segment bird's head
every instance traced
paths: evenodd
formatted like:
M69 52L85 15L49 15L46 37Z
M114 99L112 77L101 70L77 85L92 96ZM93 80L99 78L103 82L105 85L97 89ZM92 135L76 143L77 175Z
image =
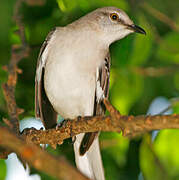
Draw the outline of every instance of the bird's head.
M109 44L113 43L115 41L119 40L123 38L129 34L134 32L144 34L146 34L146 32L140 27L134 24L133 22L125 12L115 7L104 7L102 8L96 9L96 10L88 14L88 15L84 17L87 18L89 24L95 28L101 35L102 39L106 41Z

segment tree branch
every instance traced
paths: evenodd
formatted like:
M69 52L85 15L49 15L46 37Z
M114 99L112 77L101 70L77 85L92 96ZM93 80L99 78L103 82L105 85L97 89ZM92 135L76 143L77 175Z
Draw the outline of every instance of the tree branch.
M22 18L20 14L19 15L19 10L21 6L21 5L24 0L17 0L15 5L14 8L14 13L13 18L19 28L18 33L21 40L21 45L13 45L11 49L11 58L8 66L5 66L2 68L8 72L8 79L7 83L2 84L2 87L4 95L7 105L8 109L8 113L10 117L10 121L8 123L7 119L6 122L12 130L18 134L19 132L19 120L18 118L19 114L23 112L23 110L17 107L14 92L15 94L15 89L17 81L17 74L22 72L17 66L18 62L22 59L28 56L29 52L29 48L26 42L24 26L21 20Z
M54 149L57 144L62 144L64 139L66 139L81 133L101 131L110 132L108 131L115 132L122 132L125 137L133 138L153 130L168 129L174 129L179 128L179 115L173 114L175 115L163 115L147 116L143 115L137 116L123 116L115 109L110 104L106 99L105 101L106 107L110 112L111 116L105 116L85 117L77 118L73 120L65 120L62 125L55 129L43 130L37 130L32 128L24 130L23 136L27 142L32 142L36 144L50 144Z
M49 174L50 175L59 179L70 180L78 179L81 180L89 180L89 179L80 173L79 173L77 169L72 166L67 162L65 158L61 157L55 157L51 155L47 152L42 150L42 149L37 146L33 144L27 143L18 137L8 129L4 127L0 127L0 146L7 148L17 153L21 158L34 167L39 170Z

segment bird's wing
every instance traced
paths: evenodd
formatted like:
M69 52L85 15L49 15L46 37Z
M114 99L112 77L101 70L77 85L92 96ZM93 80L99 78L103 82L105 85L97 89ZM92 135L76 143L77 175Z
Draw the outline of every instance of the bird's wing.
M49 33L42 46L40 50L39 56L38 58L36 71L35 84L35 108L36 118L40 118L44 125L46 129L48 129L54 127L56 124L57 118L57 114L49 101L44 88L44 78L45 66L49 49L49 44L52 40L52 35L54 35L56 28Z
M105 59L105 63L98 69L97 70L97 75L96 87L95 98L94 107L94 111L93 115L104 115L106 110L102 100L104 99L102 98L108 98L109 92L109 86L110 68L110 56L109 52L107 56ZM98 135L98 132L90 132L85 134L80 146L80 155L84 155L89 149L94 140Z

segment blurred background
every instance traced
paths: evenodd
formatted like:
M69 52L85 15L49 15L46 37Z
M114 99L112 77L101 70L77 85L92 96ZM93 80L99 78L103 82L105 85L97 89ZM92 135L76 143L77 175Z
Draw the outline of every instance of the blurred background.
M34 120L34 83L36 64L39 50L46 36L51 29L56 26L63 26L77 19L81 16L99 7L108 6L115 6L125 10L134 22L146 30L147 34L146 36L135 34L129 36L119 42L114 43L110 48L112 60L110 83L110 102L124 115L132 115L166 113L179 113L179 0L173 0L90 0L27 0L22 5L20 11L22 15L25 28L26 37L31 49L29 57L20 61L19 66L22 69L23 73L19 75L15 93L18 106L26 111L19 117L23 121L28 118ZM161 131L148 134L131 140L123 138L121 134L113 133L101 133L100 140L102 155L106 178L108 180L166 180L179 180L179 130L163 130ZM8 63L10 58L12 45L21 43L17 34L15 33L18 28L12 19L15 0L9 1L0 1L0 85L7 80L7 73L1 68ZM64 144L60 146L55 150L50 147L46 148L51 154L60 155L64 155L74 165L74 157L71 140L66 140ZM25 175L12 177L8 178L9 174L14 174L10 170L19 167L8 162L13 158L6 160L0 160L0 180L7 179L13 180L18 179L25 179ZM32 168L26 170L21 168L26 174L27 179L35 179L53 180L53 178ZM0 122L4 116L8 119L7 109L1 87L0 89Z

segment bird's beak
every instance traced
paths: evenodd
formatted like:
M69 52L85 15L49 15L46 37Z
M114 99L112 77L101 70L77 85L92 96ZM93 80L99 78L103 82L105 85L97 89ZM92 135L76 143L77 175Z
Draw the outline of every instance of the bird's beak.
M145 30L138 26L134 24L130 25L128 25L128 28L132 30L137 33L140 33L146 35L146 34Z

